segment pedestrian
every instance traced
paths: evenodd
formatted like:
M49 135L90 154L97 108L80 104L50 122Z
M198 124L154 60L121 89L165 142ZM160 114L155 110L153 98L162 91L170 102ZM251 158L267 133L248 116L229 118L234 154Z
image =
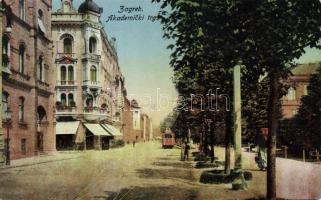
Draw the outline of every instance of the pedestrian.
M184 151L184 160L188 160L189 158L189 148L190 148L187 142L185 142L184 148L185 146Z
M133 142L133 148L135 148L135 139Z
M261 170L265 170L267 167L267 145L268 133L268 129L266 128L261 128L258 134L257 133L256 142L258 150L258 154L255 158L255 160L258 166Z

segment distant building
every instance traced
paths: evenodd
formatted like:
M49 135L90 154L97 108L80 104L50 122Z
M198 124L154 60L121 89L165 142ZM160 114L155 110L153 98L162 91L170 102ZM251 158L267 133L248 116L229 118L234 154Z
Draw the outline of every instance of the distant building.
M124 119L124 140L126 143L141 142L152 140L153 136L152 121L148 115L141 112L141 108L136 100L129 101L126 97L125 102L125 108L123 113Z
M29 0L22 0L16 1L2 0L1 5L4 10L4 14L2 22L2 76L3 80L2 103L2 119L4 144L7 139L7 127L9 127L10 138L9 142L10 146L11 159L15 159L27 157L43 153L50 153L55 151L55 127L53 98L54 88L54 81L52 63L52 39L50 22L51 10L52 7L51 0L43 0L39 1ZM12 117L10 122L6 124L6 114L9 109L12 111Z
M77 10L73 7L73 0L62 0L60 9L56 12L52 14L52 32L54 43L54 58L53 65L55 69L56 85L55 90L56 108L57 130L57 149L75 148L74 147L90 149L107 149L111 139L122 139L124 99L126 92L124 85L124 79L119 67L117 53L114 45L115 39L108 39L107 35L101 22L100 17L103 10L92 0L87 0L83 2Z
M310 63L308 64L299 64L297 67L292 70L292 74L287 81L287 84L291 85L290 86L287 95L282 97L282 107L283 117L286 118L291 118L295 115L296 115L301 104L301 97L308 94L307 86L308 86L311 75L312 74L316 73L318 68L320 67L320 63Z

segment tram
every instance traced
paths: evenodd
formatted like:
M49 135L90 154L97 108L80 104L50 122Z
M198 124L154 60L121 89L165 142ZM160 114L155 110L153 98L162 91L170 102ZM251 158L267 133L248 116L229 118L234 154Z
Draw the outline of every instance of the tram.
M175 134L170 130L168 128L165 132L165 133L162 134L162 148L173 148L175 144Z

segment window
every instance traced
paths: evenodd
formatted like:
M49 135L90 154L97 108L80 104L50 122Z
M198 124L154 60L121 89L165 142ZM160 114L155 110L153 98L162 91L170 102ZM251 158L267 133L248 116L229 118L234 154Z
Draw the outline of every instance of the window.
M40 8L38 11L38 21L37 19L38 25L38 29L41 35L42 33L42 35L46 34L46 29L44 25L45 24L43 20L44 20L43 17L43 12Z
M66 94L61 94L61 104L62 106L66 106L67 101L66 100Z
M89 107L93 107L93 97L91 96L89 96L86 101L86 106Z
M97 70L95 66L92 66L90 69L90 80L93 82L97 82Z
M10 49L9 37L6 35L4 35L2 39L2 43L3 41L2 46L3 44L2 48L3 52L2 57L2 63L3 67L9 67L9 63Z
M38 65L38 80L43 81L41 82L45 82L45 73L44 64L44 60L43 56L39 56Z
M294 116L298 114L298 109L293 109L292 112L292 116Z
M68 105L71 106L75 106L71 104L74 104L74 96L71 92L69 95L68 93Z
M287 98L289 100L296 100L296 90L292 87L290 87L288 91Z
M37 111L37 120L40 122L44 120L47 120L46 112L44 108L42 106L38 106Z
M19 71L20 73L24 73L25 61L25 47L22 43L19 47Z
M27 140L25 139L21 139L21 152L22 154L26 154L27 151L26 146Z
M19 15L20 19L25 20L25 0L19 0Z
M64 47L64 53L67 54L71 54L72 52L72 39L68 37L69 38L65 38L63 41Z
M19 97L19 122L24 122L24 104L25 100L24 97Z
M89 40L89 52L93 54L95 54L96 53L97 41L94 37L91 37Z
M308 88L307 84L304 84L304 95L308 95Z
M63 66L61 68L61 75L60 73L61 77L61 81L66 81L67 75L66 68L67 67Z
M68 80L70 81L74 81L74 71L73 66L69 66L68 69Z
M6 116L5 115L5 113L8 109L9 99L9 94L7 92L3 92L2 95L2 110L3 114L2 112L2 117Z

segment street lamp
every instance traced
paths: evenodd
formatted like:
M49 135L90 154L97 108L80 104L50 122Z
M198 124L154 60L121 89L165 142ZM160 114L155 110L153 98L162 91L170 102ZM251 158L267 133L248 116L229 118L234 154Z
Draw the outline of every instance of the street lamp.
M9 128L9 123L11 120L11 116L12 112L9 107L8 107L4 114L5 114L5 121L7 128L7 133L6 148L6 165L10 165L10 143Z

